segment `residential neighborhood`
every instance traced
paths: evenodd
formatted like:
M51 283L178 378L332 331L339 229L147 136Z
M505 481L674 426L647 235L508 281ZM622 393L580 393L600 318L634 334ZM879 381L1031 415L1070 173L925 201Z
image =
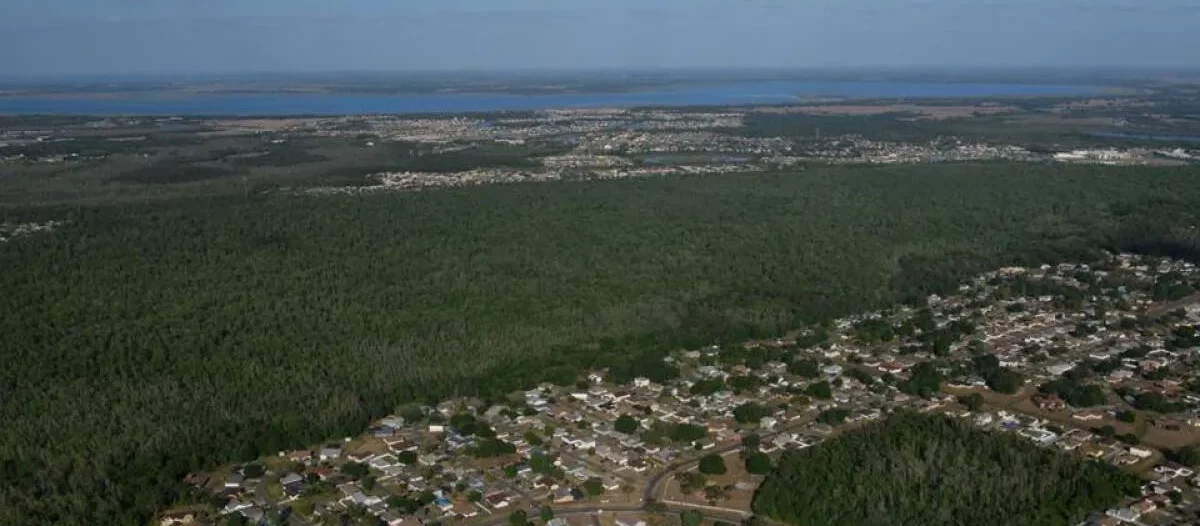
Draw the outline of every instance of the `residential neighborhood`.
M756 487L782 452L810 448L897 411L942 412L996 433L1012 433L1040 445L1116 466L1144 478L1143 494L1111 509L1095 510L1089 524L1194 524L1200 513L1200 453L1192 448L1200 442L1200 331L1200 270L1189 262L1117 253L1094 263L1001 268L966 281L957 291L797 330L782 338L674 351L664 358L665 373L626 379L595 369L559 385L546 383L493 400L465 398L401 407L357 436L345 437L188 477L188 483L211 497L212 508L182 506L163 515L161 524L385 524L389 526L441 524L492 525L539 518L549 524L651 524L666 514L700 514L708 521L730 523L753 519L750 503Z

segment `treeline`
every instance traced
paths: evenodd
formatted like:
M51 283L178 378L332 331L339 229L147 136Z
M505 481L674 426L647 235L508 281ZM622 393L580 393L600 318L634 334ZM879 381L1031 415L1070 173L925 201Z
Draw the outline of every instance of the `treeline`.
M1083 460L1052 449L1042 448L1011 434L986 432L945 416L902 413L812 448L787 453L757 491L753 501L753 511L791 524L836 526L883 525L1064 525L1079 523L1087 513L1117 504L1123 496L1137 494L1141 481L1108 464Z
M1000 266L1084 258L1101 248L1127 247L1127 225L1194 225L1200 182L1196 169L1077 167L1027 164L810 168L798 173L496 186L386 195L210 200L99 208L63 207L61 229L0 243L0 356L0 422L0 524L142 524L153 511L181 497L179 480L189 472L359 432L399 404L468 394L492 397L546 380L569 384L586 368L607 368L613 381L675 374L660 358L673 350L775 335L837 316L955 289L959 279ZM11 218L45 216L36 211L4 213Z

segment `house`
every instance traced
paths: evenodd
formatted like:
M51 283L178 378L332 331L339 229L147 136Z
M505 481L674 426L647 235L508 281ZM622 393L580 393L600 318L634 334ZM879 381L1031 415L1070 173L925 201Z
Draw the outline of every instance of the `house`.
M245 480L243 475L237 473L233 473L228 476L223 486L227 489L240 489Z
M457 517L464 518L471 518L478 515L478 508L474 505L468 502L459 502L454 504L450 511L453 514Z
M1137 446L1131 446L1129 449L1129 454L1143 459L1151 457L1153 454L1153 450L1148 448Z
M1087 422L1090 421L1100 420L1104 418L1104 414L1102 411L1094 410L1080 411L1072 415L1073 419Z
M253 506L252 504L234 499L235 500L230 500L222 510L221 513L225 515L240 512Z
M330 444L321 448L318 455L319 461L330 461L335 460L341 457L343 453L342 445L338 444Z
M1066 405L1064 401L1056 394L1039 394L1033 397L1034 402L1040 409L1051 411L1057 411L1065 409Z
M166 516L161 519L160 526L181 526L190 525L195 523L195 516L191 513L173 517L169 516Z
M254 506L246 508L239 511L240 514L247 519L250 524L258 524L264 518L265 514L261 508Z
M484 497L484 500L494 509L500 509L508 507L510 503L507 496L501 492L495 492Z
M554 496L553 501L556 503L566 503L573 502L575 499L572 493L569 488L561 487L554 492Z
M1157 505L1152 501L1147 499L1143 499L1129 506L1132 509L1142 515L1150 513L1157 509Z
M1111 372L1107 377L1110 382L1117 383L1125 381L1131 379L1134 375L1133 371L1126 369L1118 369Z
M290 473L281 477L279 481L284 490L289 496L293 496L301 492L304 480L302 476L296 473Z
M1049 374L1056 377L1064 374L1074 368L1076 364L1070 363L1065 363L1061 364L1057 364L1048 366L1045 369Z
M759 423L762 428L767 429L771 429L775 427L778 423L778 419L768 416L760 419Z
M1020 431L1017 433L1042 445L1049 445L1058 439L1056 434L1047 430L1038 428L1027 428Z
M1128 508L1119 508L1117 509L1111 509L1106 512L1106 515L1115 518L1124 522L1135 522L1140 518L1141 514L1135 510Z
M392 511L385 511L378 516L380 521L389 526L397 526L403 522L402 517L398 514Z
M379 425L381 426L376 426L369 429L369 433L372 437L381 439L393 437L396 432L396 429L385 425Z
M287 457L290 461L303 463L307 464L313 457L313 452L306 450L298 450L287 454Z

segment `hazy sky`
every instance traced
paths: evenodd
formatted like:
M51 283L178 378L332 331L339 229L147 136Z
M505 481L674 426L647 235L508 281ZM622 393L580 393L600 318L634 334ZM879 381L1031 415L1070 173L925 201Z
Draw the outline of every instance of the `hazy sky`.
M83 74L258 72L278 71L580 69L728 67L886 67L1127 66L1200 67L1200 0L0 0L0 77Z

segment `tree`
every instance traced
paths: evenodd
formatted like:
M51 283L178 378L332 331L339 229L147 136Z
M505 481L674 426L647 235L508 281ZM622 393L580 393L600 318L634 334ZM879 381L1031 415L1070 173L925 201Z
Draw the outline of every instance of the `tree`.
M526 526L529 522L527 513L523 510L518 510L511 512L508 518L508 524L511 526Z
M495 438L489 438L477 442L475 446L469 449L468 453L478 458L492 458L512 454L516 452L516 447L511 444Z
M766 475L771 471L772 465L770 457L766 453L757 452L746 457L745 466L748 473L756 475Z
M705 500L711 505L715 505L720 501L728 499L730 492L730 488L726 486L713 485L709 485L704 488Z
M816 421L830 425L841 425L849 415L849 411L847 409L839 408L831 408L825 410L818 414Z
M723 457L718 454L710 454L700 458L698 469L701 473L708 475L718 475L726 473L727 469Z
M768 410L760 404L752 402L747 402L736 407L733 412L736 422L743 424L757 424L763 417L768 416Z
M249 521L243 515L235 513L235 514L230 515L226 522L226 526L249 526Z
M411 465L416 463L418 459L418 454L413 451L401 451L395 454L398 461L403 464L407 465Z
M143 189L160 197L186 192L187 166L152 165L140 175L155 183L122 182L116 170L106 193L121 196L122 204L91 197L88 205L29 209L9 191L5 220L55 216L70 227L12 240L0 248L0 320L5 347L41 350L8 354L0 383L5 389L0 430L0 525L145 524L175 500L185 474L356 433L401 405L433 405L447 397L501 394L532 387L559 374L605 368L614 379L647 371L678 375L678 368L662 360L669 350L779 335L810 320L839 318L891 302L923 298L988 269L1013 262L1085 260L1094 249L1195 254L1195 233L1179 227L1197 224L1200 180L1179 169L986 163L879 167L812 166L794 177L664 178L590 186L588 193L531 185L483 185L443 192L387 193L365 199L334 197L294 199L285 191L249 201L222 197L230 178L207 175L202 185L211 198L155 206L132 202ZM496 164L533 164L529 146L487 146L442 154L411 143L381 144L388 170ZM310 170L282 170L254 178L298 190L362 179L363 173L309 174ZM749 115L743 133L785 137L796 131L802 115ZM824 240L798 256L797 245L780 239ZM1173 297L1177 280L1165 277L1154 290ZM56 190L48 179L40 196L84 196ZM1167 337L1170 345L1183 345L1191 337L1184 331ZM295 396L296 386L320 386L315 396ZM579 299L597 307L591 316L578 316ZM1061 218L1069 228L1045 228L1045 218ZM415 352L362 351L375 345ZM16 147L81 147L75 142ZM646 221L636 210L654 210L655 221ZM93 386L93 396L79 396L80 386ZM666 322L646 319L652 309ZM70 433L54 428L70 421ZM533 270L515 278L513 269Z
M708 436L708 432L706 427L693 424L682 423L671 426L669 437L673 442L692 442L700 440Z
M528 444L533 447L539 447L544 444L544 440L536 431L530 430L525 433L525 439Z
M1200 466L1200 448L1193 446L1183 446L1176 451L1174 456L1179 463L1189 466Z
M242 471L243 475L247 478L257 478L262 477L265 473L265 468L260 464L254 463L245 465Z
M387 497L386 502L389 508L395 509L405 514L411 514L419 510L422 504L416 500L411 498L394 495Z
M356 462L347 462L340 469L343 474L354 479L358 479L368 474L370 469L364 464Z
M715 379L697 381L690 389L690 393L694 395L705 396L710 396L725 389L726 385L722 380Z
M640 426L639 422L631 416L626 414L621 414L614 422L614 430L624 434L632 434L636 433Z
M761 437L757 434L752 433L742 436L742 445L745 450L749 452L757 451L759 449L761 442Z
M704 516L701 512L694 510L687 510L680 514L682 526L700 526L704 520Z
M810 359L800 359L790 362L787 369L793 374L806 378L815 378L820 376L819 364L815 361Z
M924 398L928 398L937 393L940 389L942 379L942 375L933 363L929 362L922 362L914 366L910 374L910 378L906 381L900 384L899 389L904 393Z
M1137 418L1136 412L1132 411L1120 411L1116 413L1117 420L1128 423L1132 423L1136 422Z
M540 511L540 516L541 520L547 523L554 519L554 513L553 509L549 506L543 506Z
M1128 495L1140 495L1141 480L1107 463L1086 460L1051 448L1042 448L1014 434L986 432L961 419L903 411L829 440L819 447L789 451L759 487L752 503L753 512L789 524L820 524L834 526L858 526L866 524L894 524L1000 526L1015 524L1079 524L1089 512L1119 504ZM1038 484L1027 484L1024 480L1039 480Z
M1172 413L1184 411L1187 407L1185 403L1172 401L1168 400L1162 393L1154 392L1147 392L1134 395L1133 406L1138 409L1163 413Z
M1006 394L1013 394L1017 392L1024 383L1024 378L1018 373L1010 369L1004 368L998 368L985 377L988 387L994 391Z
M685 471L677 474L675 479L679 482L681 491L685 494L692 494L704 488L707 483L707 479L704 474L694 471Z
M602 481L598 478L590 478L582 484L583 489L588 496L598 496L604 493L605 489Z
M369 474L363 477L358 481L363 490L370 491L374 489L376 485L376 477Z
M851 367L846 370L846 374L866 386L872 386L876 381L875 377L859 368L855 367Z
M831 399L833 395L831 386L828 381L821 381L810 385L806 388L805 393L807 395L817 399L825 399L823 400Z
M967 395L958 397L957 401L966 408L971 411L978 411L983 406L984 400L982 396L978 393L972 393Z
M1057 395L1073 407L1089 407L1103 405L1107 400L1107 396L1103 387L1095 384L1082 384L1076 379L1063 377L1044 384L1039 387L1040 391Z
M742 520L741 526L764 526L764 521L757 515L752 515Z
M473 490L468 493L467 497L470 502L475 503L482 502L483 496L481 492Z
M503 472L506 478L511 479L515 478L518 474L518 467L515 465L508 465L504 467Z

